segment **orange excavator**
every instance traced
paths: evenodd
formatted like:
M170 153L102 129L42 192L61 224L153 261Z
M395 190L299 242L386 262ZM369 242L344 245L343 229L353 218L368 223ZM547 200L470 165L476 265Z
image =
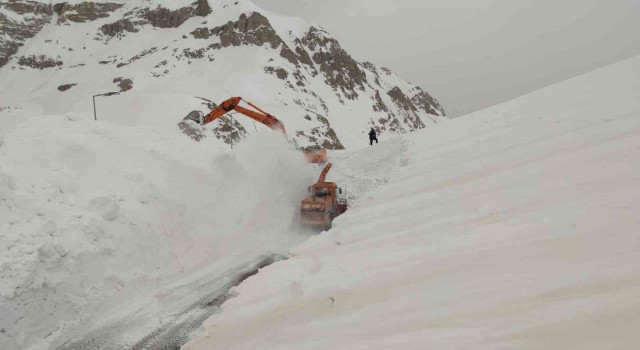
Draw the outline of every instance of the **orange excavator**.
M338 187L335 183L326 181L326 177L333 164L328 163L321 173L316 183L308 188L309 196L301 201L300 208L300 222L302 226L317 229L330 229L334 218L344 213L348 208L346 200L338 198L338 195L342 194L342 189Z
M285 137L287 136L285 128L282 122L274 116L261 109L254 104L239 97L232 97L222 103L211 111L201 120L197 120L192 117L188 117L178 125L187 135L194 135L195 131L186 123L187 119L191 120L203 125L210 123L231 111L235 111L263 124L274 130L282 132ZM302 150L310 163L323 163L327 161L327 153L326 148L317 146L315 147L309 147ZM245 101L249 106L253 107L256 111L243 107L239 105L241 101Z

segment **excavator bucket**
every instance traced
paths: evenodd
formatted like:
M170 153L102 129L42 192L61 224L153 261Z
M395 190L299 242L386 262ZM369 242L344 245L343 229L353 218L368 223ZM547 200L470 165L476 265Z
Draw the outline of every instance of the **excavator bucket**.
M196 141L199 141L205 137L204 129L201 125L203 117L203 113L199 111L192 111L180 122L177 124L183 133L191 138Z

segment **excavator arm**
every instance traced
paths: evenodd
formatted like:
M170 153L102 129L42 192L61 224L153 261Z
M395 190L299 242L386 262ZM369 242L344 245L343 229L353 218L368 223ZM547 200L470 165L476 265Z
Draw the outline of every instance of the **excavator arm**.
M267 126L272 129L281 131L286 138L287 136L286 131L282 122L274 116L266 112L250 102L242 99L241 97L234 97L224 101L218 106L212 110L202 119L200 119L202 115L200 112L191 113L181 121L178 125L183 132L194 140L199 141L205 137L203 130L193 127L192 123L203 125L209 124L229 112L234 111L244 115ZM302 150L310 163L324 163L327 159L327 152L326 148L317 146L316 148ZM245 101L253 110L239 105L241 101Z
M286 132L284 126L281 121L274 116L264 111L250 102L246 101L246 103L258 111L251 110L238 105L243 99L240 97L233 97L223 102L204 117L202 125L205 125L215 120L231 111L235 111L263 124L274 130L280 130L286 137Z

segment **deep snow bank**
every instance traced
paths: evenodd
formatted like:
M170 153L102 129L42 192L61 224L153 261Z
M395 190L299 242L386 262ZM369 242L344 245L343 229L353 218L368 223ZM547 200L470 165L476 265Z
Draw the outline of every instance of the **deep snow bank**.
M259 133L230 152L212 140L197 144L175 130L171 131L141 127L130 127L87 121L86 116L40 116L13 126L11 132L3 135L0 144L0 252L0 309L3 315L0 347L8 349L24 348L47 337L47 342L56 342L59 337L72 336L79 327L88 327L99 319L103 320L126 301L128 310L136 310L130 301L141 295L152 298L170 284L174 284L209 273L214 274L251 260L265 253L286 251L291 245L302 241L306 237L291 232L290 227L306 187L317 175L300 154L279 135L268 130Z
M338 219L334 229L307 242L292 251L290 260L272 265L237 288L238 297L224 304L224 312L208 319L200 335L184 349L391 349L635 349L640 341L637 331L640 326L640 217L640 56L455 121L444 126L407 137L407 153L387 157L397 167L388 183L355 204L348 213ZM388 145L383 143L363 152L358 161L372 169Z

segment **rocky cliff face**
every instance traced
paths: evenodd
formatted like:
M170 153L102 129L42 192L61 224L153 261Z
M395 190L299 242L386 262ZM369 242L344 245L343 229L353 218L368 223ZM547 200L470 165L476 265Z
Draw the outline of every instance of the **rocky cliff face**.
M46 4L31 1L9 0L6 2L0 2L0 67L4 66L8 62L10 57L15 54L24 43L29 39L34 37L45 25L51 21L53 10L51 6Z
M57 3L53 6L54 12L58 15L57 24L59 25L71 22L78 23L82 23L94 21L100 18L104 18L109 17L111 13L117 10L123 6L123 4L113 3L109 3L83 2L78 4L72 5L65 2Z
M364 130L374 126L381 134L410 132L444 120L444 110L434 98L418 87L405 82L388 69L380 68L369 62L358 62L345 51L337 40L320 28L273 15L268 15L249 1L220 0L176 1L170 9L146 0L65 3L9 0L0 4L0 21L4 35L0 35L0 78L18 79L29 70L55 71L56 80L48 91L47 81L39 90L42 100L62 98L59 93L65 90L64 99L82 99L80 87L90 88L113 81L127 79L127 94L147 93L150 87L165 86L165 90L193 96L196 112L206 113L212 100L219 102L233 95L245 95L249 92L284 122L292 137L300 144L320 144L333 150L352 145ZM249 134L247 121L223 120L198 131L202 137L214 135L225 142L235 142ZM185 110L184 114L172 116L177 122L190 111ZM210 101L203 104L199 96L206 95ZM77 86L72 89L58 87ZM194 71L202 72L192 77Z

